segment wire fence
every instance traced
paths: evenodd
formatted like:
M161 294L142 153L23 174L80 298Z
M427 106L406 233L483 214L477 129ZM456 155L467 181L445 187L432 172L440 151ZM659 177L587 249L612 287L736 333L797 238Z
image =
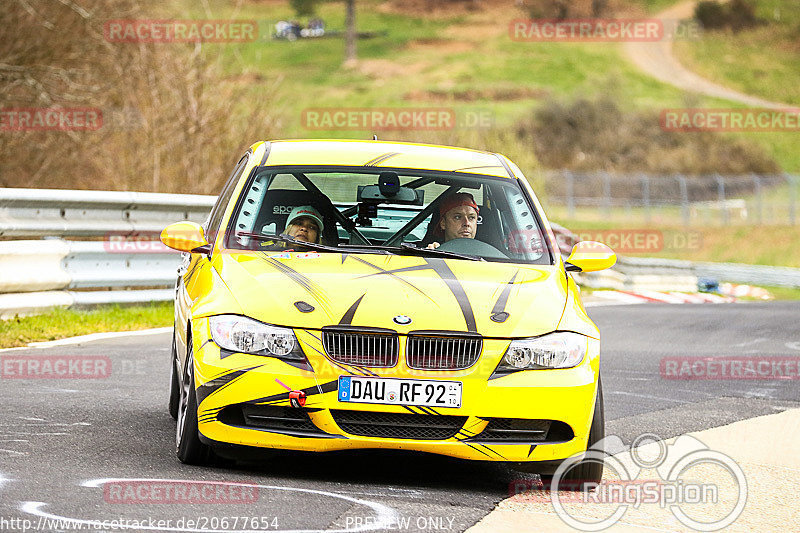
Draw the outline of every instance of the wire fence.
M702 176L634 174L619 175L602 172L587 173L562 170L547 173L545 177L547 211L569 220L619 220L677 224L686 226L769 225L794 225L798 223L798 187L800 177L788 174L774 175L711 175Z

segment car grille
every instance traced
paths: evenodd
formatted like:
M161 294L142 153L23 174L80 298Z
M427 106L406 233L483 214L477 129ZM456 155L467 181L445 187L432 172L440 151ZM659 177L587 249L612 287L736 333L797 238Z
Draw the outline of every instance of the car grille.
M457 335L439 334L431 332L423 333L409 333L406 348L406 361L410 368L426 370L455 370L468 368L474 364L478 359L482 350L482 337L478 335L468 336L461 334Z
M571 440L574 436L573 432L569 425L559 421L509 418L489 418L489 424L480 434L470 439L485 442L493 441L500 442L522 442L526 443L541 442L563 442Z
M390 330L339 329L325 327L322 332L323 347L328 356L341 363L373 367L394 367L398 362L399 344L397 333Z
M350 434L359 436L404 439L427 440L443 440L453 437L461 428L467 420L467 416L435 415L425 415L338 410L331 410L331 415L342 430Z

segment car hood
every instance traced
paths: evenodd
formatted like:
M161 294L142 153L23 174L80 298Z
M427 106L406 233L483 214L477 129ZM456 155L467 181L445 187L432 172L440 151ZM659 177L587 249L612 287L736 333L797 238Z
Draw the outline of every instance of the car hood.
M389 328L401 333L418 330L475 332L487 337L521 337L538 335L555 330L564 311L567 295L565 276L556 266L538 266L410 256L330 253L248 253L220 253L214 263L222 279L246 315L270 324L315 329L333 325L361 326ZM233 311L218 308L219 313Z

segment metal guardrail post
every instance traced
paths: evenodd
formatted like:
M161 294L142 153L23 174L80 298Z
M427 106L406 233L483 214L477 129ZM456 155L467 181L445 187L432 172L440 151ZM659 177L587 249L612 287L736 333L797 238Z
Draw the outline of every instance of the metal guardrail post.
M725 185L724 180L719 174L715 174L714 176L717 183L718 195L718 199L723 219L723 225L728 225L730 221L729 211L726 202L725 189Z
M755 173L751 173L751 176L754 182L756 196L757 208L757 222L759 225L763 224L763 202L762 185L761 178L757 175Z
M690 225L690 214L689 207L688 190L686 178L680 174L675 177L677 178L681 194L681 208L683 223L686 227Z
M567 208L568 214L568 219L574 219L575 215L574 185L574 176L571 171L567 170L565 173L566 181Z
M604 204L606 215L610 220L611 216L611 179L609 174L606 171L602 172L603 178L603 186Z

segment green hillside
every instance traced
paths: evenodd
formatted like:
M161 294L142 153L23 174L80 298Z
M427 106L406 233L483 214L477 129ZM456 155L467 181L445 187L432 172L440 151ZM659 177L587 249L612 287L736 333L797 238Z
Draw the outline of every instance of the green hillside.
M245 119L252 105L267 105L280 112L280 129L284 137L365 137L373 131L309 128L302 122L303 111L312 108L434 107L445 106L455 109L460 130L474 130L467 122L475 116L507 130L547 99L564 100L612 95L625 110L648 110L657 114L664 107L737 107L728 102L686 94L673 87L653 80L625 61L619 43L551 43L519 42L510 39L508 29L511 20L527 16L510 2L487 2L484 11L455 10L449 15L438 11L433 17L421 12L403 12L396 7L402 3L373 0L358 0L357 22L359 30L375 36L358 40L359 64L352 68L343 68L344 42L340 36L290 41L271 39L275 21L295 18L288 2L246 2L237 10L225 1L209 2L210 11L202 10L199 4L182 0L163 14L191 18L235 18L259 20L260 37L257 43L204 44L204 53L217 59L229 77L224 82L246 87L248 97L232 104L238 118ZM772 134L730 134L759 145L787 171L800 171L800 161L793 134L776 133ZM483 132L467 131L434 132L379 131L380 138L472 144L486 142ZM344 29L344 8L340 2L322 2L317 13L330 32ZM648 1L639 6L642 12L662 9L671 3ZM511 155L519 150L505 149Z

